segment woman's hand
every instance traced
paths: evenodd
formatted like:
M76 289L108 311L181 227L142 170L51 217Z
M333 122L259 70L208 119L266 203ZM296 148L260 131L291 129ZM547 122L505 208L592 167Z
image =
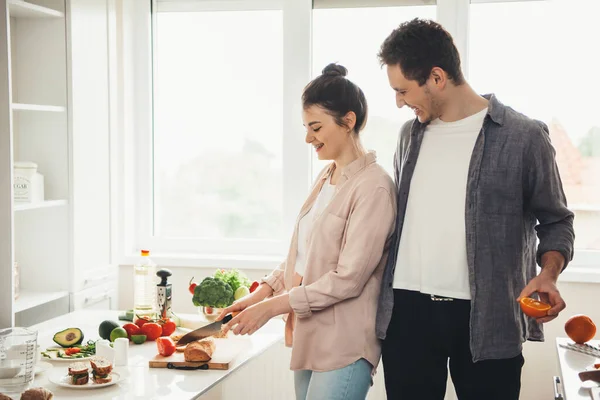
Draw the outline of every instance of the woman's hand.
M252 293L236 301L230 306L224 309L223 310L216 319L216 321L220 321L227 315L234 312L238 313L255 304L259 303L267 297L272 295L273 291L269 285L263 283Z
M270 301L265 301L249 307L237 315L230 321L221 328L225 333L231 329L234 334L239 335L252 334L258 330L261 327L273 316L272 313Z
M237 315L221 328L226 332L232 328L233 333L237 335L253 334L265 324L268 320L277 315L288 313L292 311L289 301L289 294L284 294L248 307L242 312Z

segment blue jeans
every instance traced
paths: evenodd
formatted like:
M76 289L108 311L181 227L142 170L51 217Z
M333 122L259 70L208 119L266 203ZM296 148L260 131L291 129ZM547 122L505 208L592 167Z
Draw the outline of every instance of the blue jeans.
M331 371L321 372L317 372L310 370L300 370L294 372L296 400L364 400L366 397L371 384L372 365L363 358L345 367Z

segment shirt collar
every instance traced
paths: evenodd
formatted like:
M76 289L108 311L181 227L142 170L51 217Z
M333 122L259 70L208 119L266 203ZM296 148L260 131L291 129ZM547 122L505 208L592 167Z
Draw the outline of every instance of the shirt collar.
M375 162L377 158L375 151L370 150L364 155L360 157L353 161L349 164L344 167L341 172L341 177L343 177L347 180L366 167L371 164ZM329 166L326 172L321 179L324 180L328 180L332 175L335 168L335 164L333 161Z
M504 118L505 114L505 107L497 98L494 94L485 94L482 96L488 100L488 111L486 115L489 115L490 119L499 125L503 125Z

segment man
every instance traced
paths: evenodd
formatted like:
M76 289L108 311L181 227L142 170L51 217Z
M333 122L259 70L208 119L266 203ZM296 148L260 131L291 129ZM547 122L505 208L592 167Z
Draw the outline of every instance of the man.
M520 376L523 363L522 344L525 340L543 341L541 324L554 319L566 306L556 287L557 277L572 258L574 241L573 214L568 210L546 125L523 115L504 105L493 95L479 96L462 76L459 54L450 35L437 22L415 19L394 30L381 46L379 58L386 67L390 84L396 93L397 107L409 106L417 117L402 127L395 156L395 175L398 191L398 211L395 243L390 253L384 276L377 321L378 337L383 340L383 361L388 399L444 399L448 366L459 400L517 400L520 392ZM518 299L536 294L552 306L546 317L531 320L521 312ZM537 276L536 261L542 269Z

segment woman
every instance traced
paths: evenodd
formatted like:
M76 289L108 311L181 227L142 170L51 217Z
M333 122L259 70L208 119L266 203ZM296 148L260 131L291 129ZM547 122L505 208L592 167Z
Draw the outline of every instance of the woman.
M321 75L309 83L303 94L303 122L307 130L306 142L314 147L319 159L334 161L321 172L299 215L286 261L264 279L257 290L224 310L219 319L232 312L240 312L224 327L238 334L252 334L274 316L286 314L286 344L292 347L291 369L295 371L296 399L365 399L371 383L371 377L380 359L380 345L375 333L375 319L381 279L394 226L396 208L394 184L388 174L376 162L375 154L364 150L359 135L367 120L367 103L362 90L344 77L348 71L342 66L330 63Z

